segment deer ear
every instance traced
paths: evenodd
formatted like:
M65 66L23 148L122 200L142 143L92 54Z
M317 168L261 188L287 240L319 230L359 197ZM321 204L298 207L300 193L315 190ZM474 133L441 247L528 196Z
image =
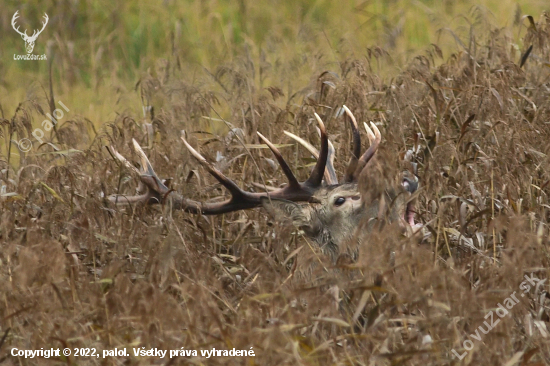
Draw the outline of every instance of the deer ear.
M282 199L275 199L266 197L262 197L261 200L262 205L275 220L283 222L286 221L291 221L293 225L309 233L313 232L319 228L319 221L313 217L311 207L307 205L300 205L294 202Z

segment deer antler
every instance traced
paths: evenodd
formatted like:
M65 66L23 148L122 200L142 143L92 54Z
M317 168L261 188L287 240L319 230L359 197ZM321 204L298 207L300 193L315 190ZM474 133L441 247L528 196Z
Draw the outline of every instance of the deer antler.
M328 144L329 148L325 171L324 174L324 179L328 185L333 185L338 184L338 181L334 167L334 148L332 144L329 139ZM319 151L311 144L300 137L294 134L287 131L282 132L299 143L303 146L317 159L319 159ZM317 133L321 134L320 129Z
M31 40L35 40L38 36L45 28L49 20L49 16L45 13L44 17L45 21L41 23L43 24L42 29L38 31L34 29L32 36L29 37L26 32L28 31L26 30L23 32L19 31L19 26L16 26L16 19L18 19L19 18L18 11L16 11L12 18L11 24L14 30L18 33L25 39Z
M45 28L48 22L49 18L46 12L44 16L45 20L46 21L42 22L43 26L41 30L39 31L34 30L33 33L33 34L30 38L34 40L38 37L38 35L42 33L42 32Z
M361 149L361 138L356 119L347 106L343 105L343 109L350 118L350 123L352 131L352 140L353 144L352 157L348 165L344 178L345 183L353 182L357 181L359 175L368 162L374 155L381 141L381 134L377 127L371 121L372 130L364 123L371 146L360 158L359 156ZM328 185L333 185L338 183L334 167L334 147L329 140L329 158L326 165L325 180ZM282 131L287 135L305 147L315 158L319 159L319 154L316 148L309 143L298 136L286 131Z
M358 180L360 174L370 160L374 155L381 141L381 135L379 130L375 124L371 122L372 131L364 121L364 126L366 130L370 145L369 149L360 157L359 156L361 148L361 140L356 119L351 111L344 105L343 107L346 113L350 118L350 120L352 131L353 151L351 159L346 170L345 178L345 182L353 182Z
M19 32L19 27L18 25L16 29L16 19L19 18L18 11L16 11L12 18L11 24L13 28L17 33L26 38L29 36L26 33L26 29L24 33L23 34L20 30Z
M319 116L315 114L321 133L321 148L317 162L308 179L304 183L299 183L279 151L273 144L262 135L258 134L261 139L266 143L277 159L289 181L287 186L268 193L256 193L244 191L217 169L189 144L183 136L181 138L187 149L212 176L230 192L231 198L223 202L215 203L203 203L187 199L175 193L171 196L174 208L207 215L214 215L261 206L261 198L268 197L275 199L283 199L293 201L311 201L315 193L321 186L328 154L328 139L324 125ZM146 204L163 203L172 191L158 178L144 152L136 141L132 139L134 148L141 160L141 169L136 169L120 154L111 146L109 151L122 163L139 174L141 182L147 190L144 194L133 196L116 195L109 198L111 202L124 204L141 202Z

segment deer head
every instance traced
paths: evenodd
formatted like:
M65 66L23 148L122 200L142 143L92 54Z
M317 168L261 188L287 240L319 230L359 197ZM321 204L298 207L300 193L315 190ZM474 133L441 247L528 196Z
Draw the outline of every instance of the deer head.
M333 164L334 150L328 138L321 118L315 113L321 137L321 148L318 152L314 147L300 138L285 131L285 133L307 147L318 160L307 181L299 183L279 151L269 140L259 133L259 137L272 151L288 180L288 186L267 192L252 192L244 191L211 164L182 137L184 145L203 167L225 187L232 196L225 201L213 203L195 201L184 197L169 189L165 183L159 179L145 154L137 142L133 139L133 146L141 161L141 169L137 169L112 147L110 149L112 155L125 165L139 174L145 193L135 196L116 195L109 197L109 201L119 204L143 203L148 204L165 203L169 198L172 208L184 210L195 214L214 215L263 206L276 220L289 220L318 244L323 250L335 259L340 252L340 245L352 237L363 220L382 219L399 222L404 226L416 227L414 220L414 209L409 197L418 189L418 182L415 176L411 174L402 177L401 184L396 187L378 189L376 193L365 194L371 188L359 186L359 176L365 172L381 141L380 131L371 121L371 127L364 123L371 144L368 150L360 156L361 139L356 119L345 105L344 110L349 117L353 139L353 153L346 172L343 183L338 183Z
M27 29L23 32L19 31L19 26L16 27L16 19L19 18L18 11L13 15L11 23L14 30L21 35L25 43L26 52L28 53L32 52L37 38L39 34L43 31L47 24L49 19L46 13L44 16L45 21L41 23L43 24L42 29L38 31L34 30L32 36L27 36Z

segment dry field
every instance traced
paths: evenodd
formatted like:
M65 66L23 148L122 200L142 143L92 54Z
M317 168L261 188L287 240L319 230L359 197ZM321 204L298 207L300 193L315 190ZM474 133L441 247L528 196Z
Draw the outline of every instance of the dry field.
M71 110L75 96L61 97L79 78L56 87L56 69L41 83L29 84L15 112L2 107L0 166L0 362L9 365L59 364L146 365L150 364L277 365L550 365L550 299L549 292L550 244L550 17L544 15L520 19L521 43L513 42L509 29L486 25L484 32L445 37L447 53L433 43L398 67L384 47L371 47L365 53L340 52L326 61L320 53L288 58L258 57L246 52L190 75L174 51L172 56L151 61L136 83L124 86L127 100L139 100L143 109L122 105L107 121L90 120L84 107L66 117L26 154L9 141L27 137L61 101ZM112 146L131 161L139 161L130 144L134 137L144 148L160 178L172 178L172 188L189 198L217 201L228 194L187 152L179 137L184 129L191 144L244 189L258 192L259 183L277 187L286 182L283 173L256 136L258 130L278 145L301 181L307 176L314 161L306 150L281 133L285 129L319 145L313 112L322 116L336 151L336 170L342 174L350 155L351 133L343 117L336 112L346 104L360 121L375 121L383 135L382 145L366 187L394 180L400 171L400 161L408 150L413 152L421 185L416 204L417 220L426 226L423 235L407 237L393 224L362 236L363 244L356 262L337 266L289 223L274 223L264 210L257 209L216 216L200 216L156 206L115 207L106 198L115 193L135 194L138 177L115 160L105 146ZM11 356L11 349L71 348L73 355L28 359ZM197 351L197 356L134 356L134 348ZM254 356L201 356L201 350L254 350ZM94 348L100 357L74 356L74 348ZM103 350L126 349L129 355L103 358ZM94 70L88 82L101 84ZM292 78L300 72L300 88Z

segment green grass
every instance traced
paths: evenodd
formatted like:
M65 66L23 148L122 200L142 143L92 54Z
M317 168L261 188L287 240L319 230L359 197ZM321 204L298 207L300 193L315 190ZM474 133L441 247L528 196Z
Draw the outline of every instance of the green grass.
M122 86L131 89L138 79L155 67L156 60L164 58L179 63L186 77L202 72L202 67L210 70L248 54L255 60L262 59L270 65L296 63L305 55L315 55L328 65L339 62L349 56L357 58L365 57L368 48L381 47L390 55L379 72L387 76L394 74L415 56L424 52L435 42L441 47L445 58L456 49L452 36L447 32L438 33L439 29L450 28L467 44L470 22L477 29L487 29L485 23L498 27L508 27L512 41L516 43L525 32L527 21L522 19L517 24L517 12L536 16L548 7L546 1L533 1L520 5L513 1L478 1L475 6L471 1L416 1L406 0L384 1L234 1L125 1L103 2L91 0L58 4L51 1L27 1L23 7L18 1L9 0L3 7L5 12L0 23L4 36L0 51L1 91L0 105L10 114L25 95L29 86L33 82L48 83L48 66L46 62L15 62L11 55L24 53L23 41L10 27L11 13L20 10L19 24L30 29L38 26L44 11L50 15L50 22L37 41L35 53L47 53L53 61L54 83L58 96L82 113L90 111L90 103L94 104L94 119L98 125L117 110L115 88ZM304 69L297 69L293 89L299 88L308 76ZM94 92L104 98L89 98ZM264 80L269 84L275 84L280 80Z

